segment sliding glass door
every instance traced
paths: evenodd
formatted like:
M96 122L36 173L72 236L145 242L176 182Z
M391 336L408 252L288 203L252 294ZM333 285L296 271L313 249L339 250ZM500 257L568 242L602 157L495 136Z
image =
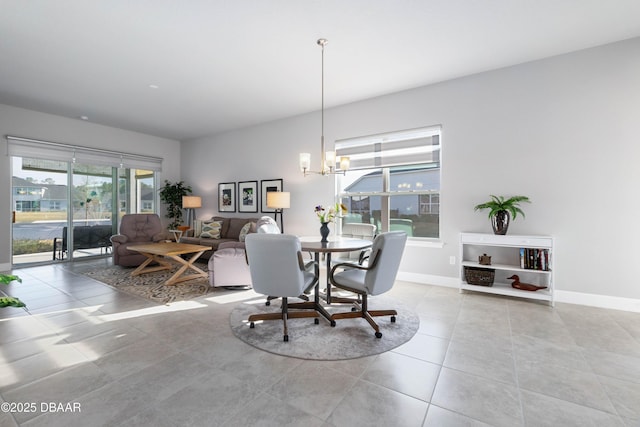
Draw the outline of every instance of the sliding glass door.
M120 217L126 213L155 212L156 179L154 171L50 160L13 156L12 161L12 190L13 226L12 263L16 265L30 263L56 262L85 257L109 256L111 248L109 237L117 232Z

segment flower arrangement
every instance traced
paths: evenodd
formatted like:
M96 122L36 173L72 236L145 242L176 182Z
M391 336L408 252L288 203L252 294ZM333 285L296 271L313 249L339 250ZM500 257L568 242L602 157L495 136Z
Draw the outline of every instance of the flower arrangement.
M321 223L327 223L333 221L336 217L340 217L348 212L347 208L344 204L340 203L336 203L335 205L330 207L331 208L326 209L321 205L317 205L314 210Z

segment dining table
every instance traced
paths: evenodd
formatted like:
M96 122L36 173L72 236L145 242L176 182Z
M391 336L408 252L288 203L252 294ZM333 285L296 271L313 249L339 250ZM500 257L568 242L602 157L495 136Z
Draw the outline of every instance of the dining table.
M364 239L336 236L330 237L327 242L322 242L318 236L308 237L304 236L300 238L302 252L309 252L314 254L315 268L315 275L320 278L320 255L324 253L326 265L326 291L323 298L327 304L330 304L336 299L331 297L331 286L329 282L329 273L331 269L331 255L334 253L361 251L366 249L372 246L372 241ZM331 316L320 302L321 296L319 280L314 295L314 307L321 315L329 320L334 325L335 321L331 320Z

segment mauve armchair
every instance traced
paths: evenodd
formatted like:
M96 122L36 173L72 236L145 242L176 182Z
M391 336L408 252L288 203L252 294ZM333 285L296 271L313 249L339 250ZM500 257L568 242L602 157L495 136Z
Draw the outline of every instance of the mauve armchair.
M168 234L163 228L160 218L157 214L125 214L121 220L119 234L111 236L112 247L113 251L113 264L128 267L138 266L147 258L138 252L128 250L130 246L160 241L165 240L170 238Z

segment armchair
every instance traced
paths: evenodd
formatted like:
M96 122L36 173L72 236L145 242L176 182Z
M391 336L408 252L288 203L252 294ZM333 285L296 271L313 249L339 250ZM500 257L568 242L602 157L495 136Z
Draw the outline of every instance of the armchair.
M357 265L350 263L337 264L333 266L329 274L329 281L333 286L358 294L361 298L361 303L354 303L356 311L333 313L331 320L350 318L365 318L375 331L376 338L382 337L379 327L372 317L379 316L391 316L391 322L396 322L397 310L368 310L368 295L377 295L387 292L393 287L407 238L407 233L400 231L381 233L373 241L370 258L367 266ZM349 267L342 271L338 270L345 267ZM330 324L335 327L335 321Z
M148 258L138 252L130 251L127 247L139 244L154 242L158 242L169 238L168 234L163 229L160 218L157 214L127 214L122 217L120 224L120 234L111 236L113 259L113 264L128 267L138 266Z
M300 240L294 235L255 233L247 236L245 243L253 287L255 291L264 295L282 298L282 304L280 313L267 313L250 315L248 319L251 328L255 327L255 321L282 319L284 327L283 338L285 342L289 340L287 324L287 318L299 318L314 317L314 323L319 324L317 311L301 311L289 312L288 297L296 297L305 292L309 292L318 282L318 278L314 271L314 263L305 264L302 257Z

